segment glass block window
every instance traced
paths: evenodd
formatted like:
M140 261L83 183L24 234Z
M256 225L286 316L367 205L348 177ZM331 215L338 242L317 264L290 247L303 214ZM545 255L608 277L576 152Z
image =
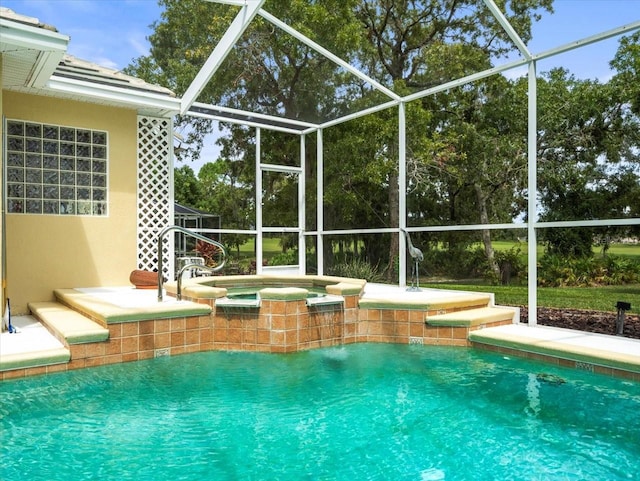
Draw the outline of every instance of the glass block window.
M7 212L13 213L60 215L82 215L107 216L108 132L14 120L7 120L6 129L6 172Z

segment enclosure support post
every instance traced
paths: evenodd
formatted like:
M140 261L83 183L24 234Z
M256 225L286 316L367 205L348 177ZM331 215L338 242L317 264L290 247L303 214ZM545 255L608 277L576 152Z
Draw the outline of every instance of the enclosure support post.
M262 189L261 147L261 130L258 126L256 129L256 156L255 160L256 174L255 188L256 210L256 239L255 243L256 267L256 274L262 274L263 254L263 229L262 208L263 204Z
M306 250L304 233L306 229L305 221L306 217L306 205L305 201L306 179L306 137L304 133L300 137L300 163L301 171L298 177L298 226L299 230L298 235L298 265L300 275L306 275Z
M537 250L536 227L538 218L537 209L537 90L536 67L535 61L530 61L528 72L528 184L527 188L528 196L527 240L528 264L528 325L534 327L537 323Z
M324 167L323 156L323 129L317 129L317 147L316 200L316 208L317 224L316 228L317 234L316 250L317 268L317 275L324 275L324 252L323 248L324 242L323 232L324 228L323 211L323 195L324 190L323 181L323 171Z
M405 102L399 104L399 122L398 133L399 137L398 164L398 182L399 220L399 229L406 229L406 197L407 193L406 172L406 127ZM399 275L399 286L403 287L406 286L406 244L400 230L398 230L399 256L398 277Z

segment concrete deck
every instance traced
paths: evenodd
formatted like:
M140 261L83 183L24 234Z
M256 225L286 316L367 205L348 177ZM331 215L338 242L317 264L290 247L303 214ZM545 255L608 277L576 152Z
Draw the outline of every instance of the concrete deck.
M190 316L209 315L212 309L207 305L171 298L164 299L161 303L157 298L157 290L137 289L130 287L106 287L99 288L54 289L54 295L57 301L76 310L87 317L105 324L155 319L166 319Z
M10 355L64 348L63 344L54 336L36 319L32 316L28 315L26 316L14 316L11 320L13 326L18 328L19 333L12 333L4 332L0 334L0 356L4 357Z
M574 363L584 369L594 370L595 366L610 369L616 369L638 374L640 379L640 340L610 335L599 334L545 326L529 326L525 324L513 324L472 331L469 338L473 343L527 353Z
M15 333L4 332L0 334L0 371L16 369L23 367L36 367L69 362L71 352L33 316L16 316L11 319L12 325L19 331Z
M483 293L467 291L441 289L423 288L416 290L406 287L401 287L393 285L372 283L367 283L364 289L364 293L361 299L372 300L387 300L391 299L403 303L421 303L432 304L438 302L449 302L464 299L471 295L485 297L490 299L493 304L494 295L491 293Z

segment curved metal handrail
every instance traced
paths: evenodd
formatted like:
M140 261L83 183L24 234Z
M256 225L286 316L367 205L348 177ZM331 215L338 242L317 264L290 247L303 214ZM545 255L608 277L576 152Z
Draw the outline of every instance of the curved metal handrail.
M215 267L198 266L202 269L205 268L211 272L216 272L222 269L226 263L227 257L226 250L222 244L207 237L196 233L177 225L172 225L166 227L161 230L158 236L158 288L158 301L163 302L163 284L164 280L163 275L163 261L162 244L164 236L171 231L178 231L202 241L214 245L220 249L222 253L222 262ZM182 273L182 268L180 272Z
M184 272L188 269L192 269L196 268L200 270L211 272L215 272L218 270L218 266L214 267L205 266L201 264L193 263L189 263L180 268L178 273L177 282L177 289L176 296L177 300L182 300L182 293L181 295L182 288L182 277Z

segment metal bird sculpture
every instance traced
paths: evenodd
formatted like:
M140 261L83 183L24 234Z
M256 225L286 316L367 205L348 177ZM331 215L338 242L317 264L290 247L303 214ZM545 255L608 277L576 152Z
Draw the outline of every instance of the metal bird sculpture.
M412 271L411 286L408 290L416 291L420 290L419 287L419 262L423 261L424 257L422 251L413 245L409 233L405 229L401 229L405 236L407 241L409 253L414 262Z

